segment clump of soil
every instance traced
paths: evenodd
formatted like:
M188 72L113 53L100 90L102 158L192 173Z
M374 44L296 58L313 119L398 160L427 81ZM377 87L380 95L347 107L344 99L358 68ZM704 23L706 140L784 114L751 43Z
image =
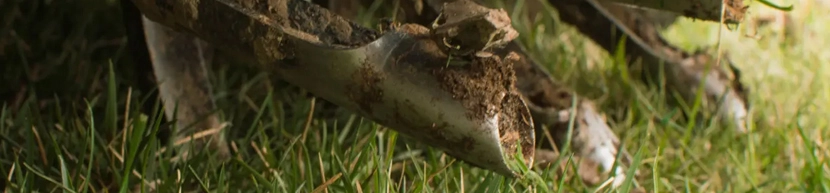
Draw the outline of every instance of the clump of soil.
M535 141L534 137L535 133L533 122L530 112L520 95L517 91L513 91L512 94L509 94L505 97L501 107L503 116L502 118L515 118L513 119L501 120L499 123L500 133L502 134L501 139L504 145L514 144L509 148L509 152L514 152L519 144L522 149L522 154L527 162L532 164L535 148ZM524 128L532 128L530 129L522 129Z
M416 38L421 40L409 50L396 59L395 65L401 65L401 63L423 63L413 70L430 73L436 78L442 89L450 93L455 100L461 101L463 106L467 109L467 118L475 120L483 120L488 117L500 115L498 125L503 148L508 152L515 152L520 144L527 160L532 160L535 142L533 136L532 124L532 118L515 86L516 80L513 64L519 59L519 55L512 53L508 54L504 59L495 55L488 57L465 56L460 58L455 58L448 61L448 56L437 42L431 37L428 29L422 26L407 24L397 27L397 30L411 35Z
M472 61L468 64L460 66L442 67L432 68L432 72L439 80L443 88L451 93L453 98L460 100L465 108L469 109L467 116L472 119L480 119L500 114L499 131L501 140L508 152L514 152L520 144L523 148L522 155L531 156L534 149L534 140L530 136L533 131L525 128L532 128L532 119L515 87L516 79L513 69L513 62L517 60L518 55L511 53L503 61L499 56L485 57L469 57ZM521 144L517 143L521 140Z

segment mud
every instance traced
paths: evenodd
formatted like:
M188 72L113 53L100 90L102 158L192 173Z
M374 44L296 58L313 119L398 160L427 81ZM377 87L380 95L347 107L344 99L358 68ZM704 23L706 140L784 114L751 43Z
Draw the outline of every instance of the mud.
M749 7L744 5L742 0L723 0L725 6L726 4L726 10L727 8L726 14L724 18L724 22L727 23L738 23L743 20L745 16L748 9L748 8Z
M522 149L522 154L528 163L533 163L529 156L534 156L536 139L530 136L535 136L535 129L520 129L523 128L532 128L534 127L532 118L526 103L523 100L518 91L513 91L513 94L509 94L506 96L501 104L501 108L503 117L515 117L515 120L506 120L499 123L500 134L502 134L501 139L504 145L511 144L519 145ZM516 146L511 147L506 147L510 152L515 151Z
M499 130L501 140L505 145L517 143L521 136L531 136L521 134L521 128L531 127L530 117L525 117L526 106L517 104L524 104L514 87L516 80L515 74L512 68L516 55L510 55L503 61L497 56L484 58L472 57L472 61L468 64L456 67L445 67L433 68L432 72L441 83L443 88L451 93L453 98L462 101L465 108L469 109L467 114L468 118L493 117L500 111L502 115L499 124ZM521 139L525 143L532 145L532 139ZM514 151L517 146L505 147L509 151ZM527 149L524 155L530 155L533 149ZM517 120L504 119L517 116Z
M426 72L432 74L443 89L450 93L455 100L461 101L463 106L468 110L466 114L469 119L480 119L501 114L499 122L499 131L502 142L505 146L507 152L512 152L516 150L519 139L524 148L522 154L528 156L532 155L534 140L530 137L532 130L523 130L522 128L532 128L532 119L516 87L516 77L513 68L513 64L520 56L514 53L508 54L503 61L500 56L484 57L478 57L472 56L454 59L447 61L447 56L439 44L433 40L428 29L418 25L406 24L401 26L397 30L411 34L416 38L430 41L420 41L409 50L409 54L402 54L393 65L401 67L412 66L408 63L418 61L422 66L408 69L414 73L421 73ZM462 140L460 145L467 143Z

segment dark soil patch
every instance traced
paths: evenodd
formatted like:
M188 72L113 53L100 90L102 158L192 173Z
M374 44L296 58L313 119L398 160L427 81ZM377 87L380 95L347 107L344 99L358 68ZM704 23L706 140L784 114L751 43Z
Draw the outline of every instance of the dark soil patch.
M524 155L532 156L534 142L532 130L532 118L515 86L516 78L513 68L513 63L518 60L519 55L512 53L507 55L503 61L500 56L486 57L478 57L472 56L453 59L458 61L448 61L453 63L457 62L463 64L452 64L448 65L447 56L441 46L431 37L428 29L422 26L405 24L396 29L408 33L421 40L427 39L431 41L420 41L410 46L404 46L412 49L404 49L393 65L397 67L406 68L414 73L428 73L433 75L442 88L451 94L454 99L462 102L462 106L467 109L466 115L468 119L479 120L499 115L498 123L501 140L507 152L513 152L518 148L520 137ZM461 140L458 145L465 146L469 141ZM417 68L409 68L413 65Z
M317 5L303 1L291 1L287 2L290 27L318 37L324 43L328 45L340 45L348 47L359 47L377 39L378 32L362 27L355 23L349 21Z

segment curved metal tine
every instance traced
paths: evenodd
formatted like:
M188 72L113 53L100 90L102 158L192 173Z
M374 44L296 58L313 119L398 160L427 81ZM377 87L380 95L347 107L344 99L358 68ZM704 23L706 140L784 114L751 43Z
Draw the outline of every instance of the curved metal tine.
M165 26L147 19L143 18L144 31L153 69L159 88L159 95L162 101L167 119L175 123L175 130L170 132L173 145L181 152L177 152L178 156L174 157L174 161L189 158L189 151L198 151L204 148L208 148L217 154L221 158L228 158L230 153L225 143L224 124L221 124L220 118L214 113L216 108L212 96L212 88L208 80L207 69L213 58L213 49L207 43L191 35L177 32Z
M696 96L696 87L704 87L704 98L711 102L716 102L721 120L735 128L737 132L742 133L747 132L746 124L748 111L747 91L740 81L739 72L717 65L717 58L701 52L688 53L666 42L658 32L655 25L642 15L629 6L593 0L571 2L561 1L547 1L559 9L562 20L573 25L612 54L616 49L620 39L626 38L626 56L631 60L642 58L649 77L657 77L661 70L666 74L668 86L672 89L680 92L687 102L693 100ZM732 67L731 63L726 59L727 66ZM586 12L599 13L589 15ZM731 6L742 6L739 3ZM616 31L624 33L614 33Z
M177 30L200 37L215 45L223 45L220 49L249 58L263 69L274 72L282 78L311 92L317 96L430 145L468 163L510 176L517 175L515 155L520 154L528 165L532 164L535 141L532 119L515 86L515 77L510 66L515 57L495 57L466 59L463 65L447 67L447 56L424 26L404 25L381 35L372 30L361 27L308 2L300 0L249 1L243 0L171 0L160 3L153 0L133 0L147 17L166 26L174 26Z

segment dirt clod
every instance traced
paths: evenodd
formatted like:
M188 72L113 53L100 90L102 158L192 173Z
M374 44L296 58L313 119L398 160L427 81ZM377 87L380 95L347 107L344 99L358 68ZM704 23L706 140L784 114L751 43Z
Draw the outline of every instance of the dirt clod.
M513 68L513 64L520 56L513 53L488 57L463 56L459 58L447 59L448 55L437 42L433 41L430 31L426 27L409 24L404 24L396 29L410 35L416 39L420 39L416 44L403 46L410 49L402 49L404 53L400 53L400 57L395 58L394 66L406 68L413 73L428 73L433 75L442 89L446 91L467 110L466 115L468 119L477 120L482 120L481 125L486 124L482 121L492 117L498 116L498 125L501 140L506 152L515 152L520 144L523 148L523 155L529 156L533 155L533 150L532 128L532 119L516 87L516 78ZM464 146L469 143L462 139L457 145ZM416 68L408 68L417 62ZM533 158L528 156L528 160Z
M516 80L512 65L516 55L511 53L503 61L497 56L483 58L479 57L469 57L471 60L469 64L455 67L443 67L433 68L432 72L441 83L443 88L450 92L453 98L463 102L463 106L469 110L467 116L471 119L479 119L492 117L500 114L499 126L500 139L509 152L515 151L519 140L522 140L522 147L533 147L533 139L520 139L523 136L531 136L527 133L523 133L522 128L530 128L532 123L528 113L518 93L514 87ZM532 155L533 148L525 148L524 155Z
M444 4L441 13L434 23L432 32L446 49L455 55L467 55L476 52L489 50L490 48L502 46L507 43L518 37L518 32L512 28L511 21L507 13L502 9L490 9L468 0L462 0Z

